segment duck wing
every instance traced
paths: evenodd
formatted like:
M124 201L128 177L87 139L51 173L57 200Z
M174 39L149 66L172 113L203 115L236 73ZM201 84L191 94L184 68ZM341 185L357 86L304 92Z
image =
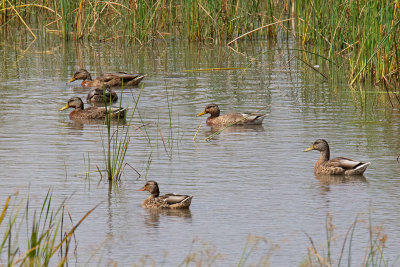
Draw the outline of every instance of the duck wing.
M263 120L266 116L268 114L252 113L243 113L242 115L245 119L245 124L261 124Z
M227 114L224 114L217 117L213 118L210 117L208 121L206 121L210 123L208 124L221 125L227 125L232 124L232 126L237 125L252 125L261 124L266 114L243 113L242 113L231 113Z
M183 202L189 198L192 198L192 196L185 195L181 195L175 194L170 193L159 197L159 199L163 200L163 201L169 205L177 204Z
M107 113L107 112L111 112L111 117L116 119L119 115L119 118L123 119L125 118L125 114L126 108L106 107L90 107L86 109L84 109L81 113L81 117L83 117L89 119L104 119Z
M336 158L329 160L326 164L326 166L339 167L340 167L346 170L352 169L356 169L361 166L367 164L369 165L369 163L358 161L351 159L343 157L336 157Z
M107 73L99 76L94 80L100 80L106 82L108 82L112 80L120 80L129 81L138 77L139 76L141 75L137 74L131 74L123 72L118 72L114 73Z

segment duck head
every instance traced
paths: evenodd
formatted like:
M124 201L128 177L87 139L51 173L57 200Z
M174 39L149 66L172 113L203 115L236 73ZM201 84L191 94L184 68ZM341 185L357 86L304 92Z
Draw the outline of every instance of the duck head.
M159 188L157 182L152 180L150 180L146 182L146 184L141 188L136 190L139 191L146 191L150 192L152 196L157 197L159 196Z
M82 109L83 111L84 107L84 104L80 97L73 97L71 98L70 98L65 106L59 109L61 111L62 111L69 108Z
M87 70L83 69L79 69L79 70L75 72L73 76L67 83L70 83L76 80L89 80L91 81L92 79L90 74Z
M212 117L218 117L220 114L220 110L217 104L210 104L205 107L204 111L198 114L197 115L197 116L201 116L207 114L205 113L209 113L211 116Z
M312 150L325 151L329 150L329 146L326 140L322 139L317 139L310 147L304 150L304 152L307 152Z

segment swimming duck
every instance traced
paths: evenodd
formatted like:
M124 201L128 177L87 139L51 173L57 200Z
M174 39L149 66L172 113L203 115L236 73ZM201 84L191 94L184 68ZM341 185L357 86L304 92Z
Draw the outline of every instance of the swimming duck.
M81 84L84 87L96 87L101 88L104 86L108 87L119 86L133 86L138 85L140 81L144 78L144 75L136 74L130 74L123 72L111 73L107 73L97 77L93 81L89 72L85 69L80 69L75 72L73 76L67 83L70 83L76 80L83 80Z
M144 208L153 209L186 209L190 206L193 196L173 194L168 194L160 196L159 188L156 181L149 180L143 187L136 191L148 191L152 194L148 198L144 200L141 206Z
M312 150L316 150L320 151L320 158L316 163L314 167L314 174L345 175L362 175L370 164L370 162L364 162L353 160L348 158L340 157L330 159L330 153L329 146L326 140L322 139L318 139L308 148L303 151L307 152Z
M115 119L120 118L122 121L125 117L126 108L99 107L90 107L86 109L84 108L84 104L80 97L76 97L70 98L65 106L59 109L61 111L70 108L75 108L69 115L70 119L74 120L85 119L104 119L107 113L111 111L111 118Z
M246 113L232 113L220 115L220 110L217 104L210 104L205 107L203 112L196 115L201 116L209 112L210 116L207 120L206 123L211 126L226 126L231 124L234 125L258 125L262 124L262 122L266 114Z
M88 103L106 103L106 104L111 102L112 103L117 101L118 99L117 93L113 91L109 88L105 88L104 90L100 88L92 88L89 92L87 96L86 101Z

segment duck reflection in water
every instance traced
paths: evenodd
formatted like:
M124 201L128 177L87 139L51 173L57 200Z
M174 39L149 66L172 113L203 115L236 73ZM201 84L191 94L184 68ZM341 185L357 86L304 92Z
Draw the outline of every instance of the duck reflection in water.
M320 185L319 190L321 195L325 195L329 192L330 192L332 187L337 187L346 184L353 186L356 186L357 188L362 187L368 184L366 177L362 175L355 175L351 176L345 175L333 175L321 174L319 175L315 175L315 177L319 182Z
M245 126L232 126L228 127L224 126L211 126L208 131L204 132L206 137L207 137L214 134L225 133L242 133L257 132L261 132L265 131L264 127L261 125L247 125Z
M173 217L178 218L182 218L185 220L190 220L192 219L192 215L190 209L178 209L174 210L170 209L146 209L145 212L147 213L145 217L145 222L146 226L153 228L158 228L158 227L160 223L160 219L162 219L162 217L172 218Z
M355 175L351 176L347 175L337 175L321 174L317 174L316 176L315 174L316 179L323 185L336 184L357 183L367 183L367 178L363 175Z

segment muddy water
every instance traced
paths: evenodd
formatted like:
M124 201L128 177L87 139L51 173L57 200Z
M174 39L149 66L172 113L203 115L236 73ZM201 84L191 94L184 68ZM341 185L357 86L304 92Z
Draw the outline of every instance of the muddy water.
M373 226L382 226L388 237L384 254L393 262L397 259L400 240L400 175L396 157L400 150L398 139L400 116L398 111L381 105L362 110L358 95L349 91L344 81L332 84L297 60L293 44L282 41L272 45L262 42L242 45L237 53L224 47L171 42L139 47L126 47L111 44L53 45L48 41L20 47L2 46L0 50L3 56L0 75L0 200L18 192L21 198L30 195L32 208L39 208L48 190L52 191L55 204L67 198L67 205L75 223L96 204L102 203L77 230L78 254L70 263L97 265L117 264L121 266L135 263L146 265L155 262L157 266L177 266L189 255L194 257L192 262L214 262L213 266L230 266L238 264L244 250L251 253L244 265L268 262L273 266L297 266L306 258L310 244L307 233L321 252L326 243L325 225L328 213L332 216L336 237L332 250L333 259L338 261L346 231L358 216L360 220L353 237L352 263L362 262L368 242L369 215ZM70 96L85 97L87 90L80 87L78 82L65 85L77 67L85 67L95 75L103 72L122 71L136 71L147 74L142 88L130 88L123 91L122 106L133 106L136 99L140 96L130 131L131 140L125 162L134 168L126 167L120 186L111 189L95 169L105 167L102 140L106 133L104 125L75 123L69 120L67 111L58 112ZM316 138L326 138L330 144L332 156L344 156L372 162L363 178L348 180L318 178L313 175L313 166L318 157L318 152L303 152ZM195 117L209 103L218 103L222 112L241 111L261 111L269 114L261 127L227 129L206 143L205 138L214 132L205 123L206 117ZM139 204L147 197L147 192L137 192L147 179L158 180L162 193L174 192L194 195L190 212L154 212L142 209ZM218 67L238 68L233 70L184 72L190 70ZM193 138L200 124L200 128L194 143Z

